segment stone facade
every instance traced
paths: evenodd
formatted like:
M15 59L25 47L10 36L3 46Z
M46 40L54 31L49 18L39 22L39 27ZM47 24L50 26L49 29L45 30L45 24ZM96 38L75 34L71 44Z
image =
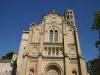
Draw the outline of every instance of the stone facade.
M11 75L12 70L11 63L13 63L13 61L15 61L17 57L17 53L18 54L16 51L13 55L11 60L4 59L0 59L0 75Z
M1 58L0 63L0 75L8 75L6 74L11 75L12 67L10 66L11 60L2 60Z
M44 16L42 22L39 24L31 24L30 29L25 31L23 31L22 38L20 45L17 62L17 75L88 75L88 74L85 61L84 58L82 58L80 46L78 34L78 31L75 22L74 14L72 10L70 9L64 11L64 15L62 15L58 14L55 10L51 11L53 12Z

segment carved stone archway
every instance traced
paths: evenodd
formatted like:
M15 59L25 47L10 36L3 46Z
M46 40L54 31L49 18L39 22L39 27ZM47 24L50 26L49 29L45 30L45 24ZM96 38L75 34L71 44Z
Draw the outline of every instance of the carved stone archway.
M45 71L46 74L44 75L61 75L61 71L59 67L55 65L49 65L46 69L46 73Z

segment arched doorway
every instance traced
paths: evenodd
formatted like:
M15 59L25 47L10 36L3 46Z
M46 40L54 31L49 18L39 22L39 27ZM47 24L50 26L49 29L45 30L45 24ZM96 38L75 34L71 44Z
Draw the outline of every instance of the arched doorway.
M58 66L54 65L49 65L46 69L46 75L61 75L61 72Z

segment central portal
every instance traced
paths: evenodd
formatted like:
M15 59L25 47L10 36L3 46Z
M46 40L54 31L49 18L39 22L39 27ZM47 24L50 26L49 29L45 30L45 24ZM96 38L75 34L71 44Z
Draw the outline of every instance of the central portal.
M49 65L46 70L46 75L61 75L61 72L58 66L54 65Z

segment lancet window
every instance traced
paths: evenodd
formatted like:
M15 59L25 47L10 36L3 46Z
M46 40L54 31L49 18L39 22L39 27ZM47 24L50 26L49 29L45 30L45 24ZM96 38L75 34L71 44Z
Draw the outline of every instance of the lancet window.
M53 30L50 30L50 42L53 42Z
M56 30L50 30L50 34L49 38L50 42L58 42L58 31Z

